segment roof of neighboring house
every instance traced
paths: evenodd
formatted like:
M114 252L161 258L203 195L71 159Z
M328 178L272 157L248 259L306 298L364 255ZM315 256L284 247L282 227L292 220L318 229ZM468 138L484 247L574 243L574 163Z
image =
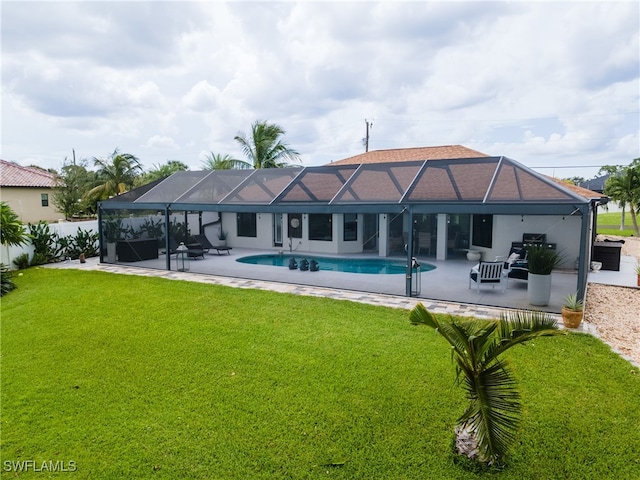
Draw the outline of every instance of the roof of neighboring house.
M402 162L417 160L433 160L448 159L488 157L489 155L468 148L460 145L451 145L447 146L441 146L377 150L368 152L330 163L329 165L368 164L375 163Z
M551 177L546 177L561 185L575 193L583 197L590 199L600 198L607 197L604 195L600 192L588 189L581 186L575 185L557 178Z
M45 187L52 188L56 186L56 180L54 174L44 170L34 167L25 167L12 162L0 160L0 186L5 187Z
M598 192L603 192L606 182L611 175L607 174L584 182L579 186Z

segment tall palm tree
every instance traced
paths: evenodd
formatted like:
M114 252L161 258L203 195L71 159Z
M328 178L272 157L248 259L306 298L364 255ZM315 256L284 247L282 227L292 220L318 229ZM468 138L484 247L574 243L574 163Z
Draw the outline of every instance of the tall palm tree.
M521 410L520 397L506 361L499 357L510 348L538 337L556 335L561 333L552 317L542 312L517 312L494 321L468 320L457 319L451 316L442 322L420 303L409 313L412 324L422 324L433 328L450 343L455 360L457 381L466 391L469 405L458 421L455 431L457 452L484 464L502 463L510 445L514 442Z
M605 186L604 193L609 196L621 206L622 210L622 222L624 222L625 208L628 207L631 215L632 221L636 235L640 235L636 214L640 214L640 158L636 158L629 166L616 170L612 176L607 179ZM621 229L624 229L624 223L621 223Z
M202 163L204 170L219 170L242 169L248 169L252 168L252 164L241 160L235 159L228 154L215 154L212 152L207 155Z
M116 148L108 158L104 159L94 158L94 165L99 167L97 174L101 183L89 191L87 195L95 201L107 199L107 198L124 193L133 187L136 179L142 173L142 167L138 158L131 154L122 153Z
M251 134L250 138L243 134L238 135L234 138L240 145L246 157L255 169L264 168L280 168L293 165L288 162L300 162L299 153L281 141L279 137L286 133L280 126L262 121L257 121L252 124Z

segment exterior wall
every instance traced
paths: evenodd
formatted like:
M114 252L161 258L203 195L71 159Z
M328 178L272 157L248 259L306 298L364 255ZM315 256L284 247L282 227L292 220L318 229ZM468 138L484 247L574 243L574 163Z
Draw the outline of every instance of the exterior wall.
M507 256L512 242L521 242L523 233L543 233L547 235L547 242L557 244L557 249L565 258L559 268L571 269L575 268L575 261L579 257L581 222L581 216L565 216L495 215L493 221L493 248L487 248L472 246L473 249L482 252L482 260L491 261L498 256Z
M53 204L53 189L42 187L43 188L11 187L3 187L0 192L1 199L8 204L19 217L24 224L31 223L37 223L42 220L48 222L54 222L60 219L64 219L64 215L55 208ZM46 208L41 205L41 194L48 194L49 198L49 204Z
M256 218L257 228L257 237L238 237L237 232L236 213L225 212L221 214L223 227L228 234L227 239L227 244L241 248L253 248L269 250L274 249L285 251L306 252L328 254L361 253L363 249L363 224L362 215L358 215L358 227L357 241L344 241L344 218L342 214L332 214L332 235L333 241L325 241L309 240L308 217L307 213L302 215L302 238L288 238L288 220L287 215L283 215L283 231L282 246L274 246L273 213L258 213Z

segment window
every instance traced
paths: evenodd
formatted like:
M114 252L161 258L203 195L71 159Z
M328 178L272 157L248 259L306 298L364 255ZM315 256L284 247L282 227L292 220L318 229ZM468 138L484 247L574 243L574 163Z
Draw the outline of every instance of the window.
M347 213L343 215L344 230L343 241L357 241L357 214Z
M309 240L332 241L332 214L309 214Z
M42 194L41 195L41 205L42 207L46 207L49 206L49 201L48 194L44 193Z
M238 237L257 237L257 226L256 213L237 213L237 231Z
M481 246L483 247L492 248L493 215L473 215L473 239L472 244L476 246Z

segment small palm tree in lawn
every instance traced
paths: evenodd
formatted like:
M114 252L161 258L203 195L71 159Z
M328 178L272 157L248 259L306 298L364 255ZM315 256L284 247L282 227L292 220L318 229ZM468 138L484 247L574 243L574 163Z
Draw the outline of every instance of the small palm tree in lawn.
M457 452L475 461L488 465L495 465L503 463L509 447L513 444L519 424L521 409L520 398L515 381L505 360L499 357L508 349L538 337L561 334L554 319L545 313L535 311L515 312L498 320L463 320L450 316L444 320L440 320L419 303L410 313L410 319L413 324L424 324L434 329L450 343L456 366L457 383L465 389L470 404L458 420L455 430Z
M207 155L205 159L202 163L204 170L220 170L243 169L249 169L254 167L249 163L241 160L235 159L228 154L215 154L212 152Z
M251 134L248 138L245 134L236 135L235 139L240 145L245 155L250 163L255 169L264 168L279 168L291 166L293 162L300 162L299 153L281 141L280 137L286 133L280 126L262 121L257 121L252 124Z

